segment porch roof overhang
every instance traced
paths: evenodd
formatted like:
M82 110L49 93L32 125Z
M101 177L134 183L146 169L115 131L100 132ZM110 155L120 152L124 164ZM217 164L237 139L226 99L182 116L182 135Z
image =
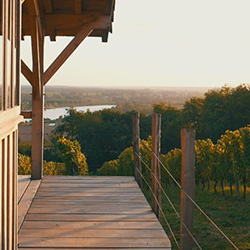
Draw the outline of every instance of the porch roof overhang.
M24 0L22 8L22 39L25 36L31 36L32 32L31 17L35 15L40 20L42 32L45 36L50 36L51 41L55 41L57 36L75 36L78 32L84 28L90 28L94 30L88 36L101 37L103 42L107 42L109 32L112 32L112 24L114 17L115 0L41 0L33 1L38 5L36 7L38 11L31 10L28 0Z

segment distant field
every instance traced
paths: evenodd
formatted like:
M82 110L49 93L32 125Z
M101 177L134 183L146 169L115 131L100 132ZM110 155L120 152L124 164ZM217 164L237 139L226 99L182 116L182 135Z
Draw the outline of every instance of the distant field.
M139 111L150 112L152 109L152 104L163 102L181 108L185 101L195 96L196 97L202 96L207 90L207 88L141 88L139 89L133 88L128 89L124 88L117 89L109 88L95 88L73 87L64 87L48 86L45 90L45 108L53 108L69 106L70 107L78 106L111 104L117 105L119 111L124 112L139 108ZM31 90L29 86L22 86L22 110L31 110Z

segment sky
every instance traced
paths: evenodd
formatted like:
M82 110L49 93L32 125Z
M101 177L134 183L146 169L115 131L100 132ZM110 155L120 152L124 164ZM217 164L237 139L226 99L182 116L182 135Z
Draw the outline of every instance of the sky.
M227 84L233 87L243 83L250 83L250 0L138 0L116 0L115 15L113 26L113 34L110 34L108 43L102 43L100 38L87 38L48 83L50 85L62 85L90 87L148 87L152 86L163 87L220 87ZM45 68L53 61L71 39L57 37L57 42L51 42L47 38L45 44ZM30 42L27 38L22 44L22 58L30 66ZM25 80L22 76L22 81L25 85Z

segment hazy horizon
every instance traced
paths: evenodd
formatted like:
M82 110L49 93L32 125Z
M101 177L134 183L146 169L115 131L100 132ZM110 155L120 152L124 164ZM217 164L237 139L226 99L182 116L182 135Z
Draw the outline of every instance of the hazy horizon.
M160 87L194 87L219 88L226 84L234 87L243 83L250 83L250 31L249 27L250 21L250 16L248 12L250 5L250 0L235 1L231 0L213 0L207 1L193 0L185 1L157 0L154 6L150 0L116 0L115 19L113 25L113 33L109 35L109 43L102 43L100 38L87 38L78 48L51 80L48 85L81 85L87 87L138 87L143 88L152 87L156 85ZM55 42L51 42L46 37L45 44L45 70L72 38L66 37L57 37ZM26 41L22 43L22 59L31 67L30 39L25 37ZM25 82L23 76L21 82Z

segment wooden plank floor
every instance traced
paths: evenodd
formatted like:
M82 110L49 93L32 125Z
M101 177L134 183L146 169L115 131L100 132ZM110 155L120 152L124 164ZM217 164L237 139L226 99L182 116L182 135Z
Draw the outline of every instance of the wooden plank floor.
M170 242L168 238L143 195L133 177L93 177L49 176L43 179L39 188L35 196L19 232L19 249L26 250L45 249L43 250L62 249L92 249L113 250L117 249L130 250L150 250L171 249Z

